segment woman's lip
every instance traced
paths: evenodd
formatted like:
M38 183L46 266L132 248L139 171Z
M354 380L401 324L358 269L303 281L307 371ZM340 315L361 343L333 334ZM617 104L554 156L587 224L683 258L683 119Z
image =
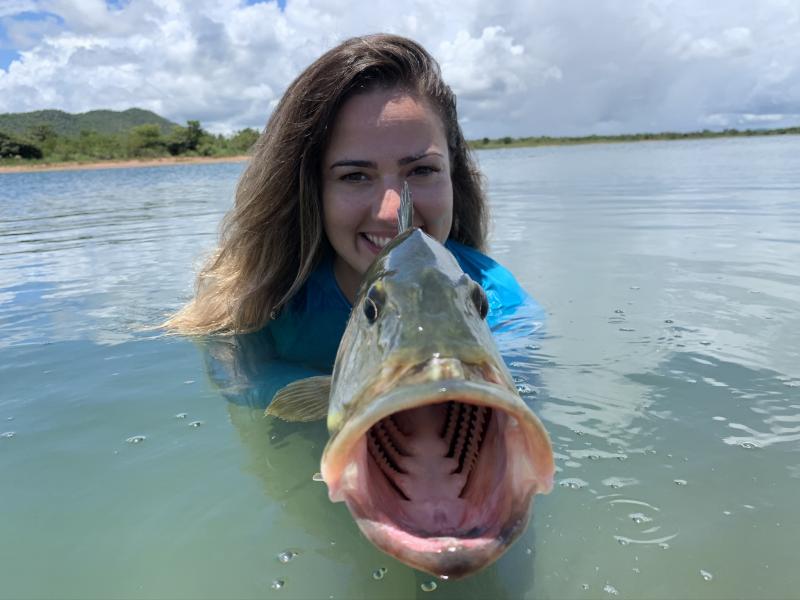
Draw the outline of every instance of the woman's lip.
M369 239L368 235L374 238L382 238L387 240L387 244L396 235L395 233L389 234L383 233L365 232L361 232L359 237L363 240L369 251L374 254L377 254L384 248L374 243Z
M384 246L379 246L370 240L368 236L375 238L381 238L386 240L386 245L397 236L397 232L393 230L391 231L363 231L359 232L359 237L365 244L370 252L374 254L378 254L382 250ZM414 226L419 228L425 233L425 226Z

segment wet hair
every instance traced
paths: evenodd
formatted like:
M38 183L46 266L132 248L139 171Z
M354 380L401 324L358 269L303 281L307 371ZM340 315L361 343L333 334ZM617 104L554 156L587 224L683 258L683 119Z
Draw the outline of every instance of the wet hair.
M164 324L167 329L185 334L242 333L260 329L298 292L325 252L332 251L324 231L321 181L322 161L337 112L351 96L379 89L401 89L426 101L442 118L448 146L453 193L453 219L449 238L478 249L484 248L488 218L480 175L457 120L455 95L442 79L439 66L423 47L409 39L389 34L376 34L348 39L318 58L289 86L254 146L249 164L238 182L234 205L222 222L218 248L199 273L194 298Z

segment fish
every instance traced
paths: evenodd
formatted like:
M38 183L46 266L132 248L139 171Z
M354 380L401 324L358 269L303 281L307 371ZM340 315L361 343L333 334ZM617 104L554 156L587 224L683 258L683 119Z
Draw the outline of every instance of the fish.
M321 458L321 473L332 502L344 502L364 536L378 548L413 568L444 578L459 578L473 574L498 559L528 526L534 493L548 493L553 487L554 462L550 439L541 421L521 398L487 325L488 301L483 288L465 273L445 246L412 224L413 206L407 184L403 187L398 215L398 235L384 247L364 275L335 359L332 376L317 376L295 381L277 392L265 414L291 421L309 421L326 418L329 437Z

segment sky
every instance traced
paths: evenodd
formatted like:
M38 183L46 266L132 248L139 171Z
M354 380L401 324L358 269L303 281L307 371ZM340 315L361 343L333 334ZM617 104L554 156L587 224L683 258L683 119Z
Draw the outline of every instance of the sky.
M194 118L213 133L230 133L246 127L262 128L287 85L323 52L348 37L382 31L408 36L423 44L440 63L445 79L457 95L460 121L467 138L514 136L607 134L800 126L800 0L361 0L0 0L0 113L56 108L74 113L97 109L147 108L180 124Z

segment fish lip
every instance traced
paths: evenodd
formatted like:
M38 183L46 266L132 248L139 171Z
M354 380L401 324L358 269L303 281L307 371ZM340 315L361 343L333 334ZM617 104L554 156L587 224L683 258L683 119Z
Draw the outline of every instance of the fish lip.
M377 547L412 567L439 576L458 578L476 572L494 561L521 535L528 523L532 497L536 492L547 493L552 489L554 469L552 450L547 433L539 420L516 393L501 384L459 379L399 385L370 402L367 409L349 419L338 433L332 437L324 452L321 467L323 478L328 486L331 501L345 501L361 531ZM511 497L509 508L501 519L472 537L426 536L405 530L382 519L368 502L362 504L363 497L352 483L353 477L343 477L345 470L353 466L358 447L369 429L380 420L400 411L451 400L487 406L505 413L509 419L507 428L517 427L531 456L531 461L524 461L523 477L528 483L522 486L525 491ZM449 547L456 547L456 551L450 552Z
M348 502L348 507L351 511L360 530L377 547L408 565L436 576L451 579L457 579L473 574L495 561L525 531L530 517L529 509L535 490L531 490L518 507L508 526L493 535L484 535L473 538L441 537L419 538L401 530L365 517L360 513L359 508ZM401 543L404 537L414 538L412 543Z

